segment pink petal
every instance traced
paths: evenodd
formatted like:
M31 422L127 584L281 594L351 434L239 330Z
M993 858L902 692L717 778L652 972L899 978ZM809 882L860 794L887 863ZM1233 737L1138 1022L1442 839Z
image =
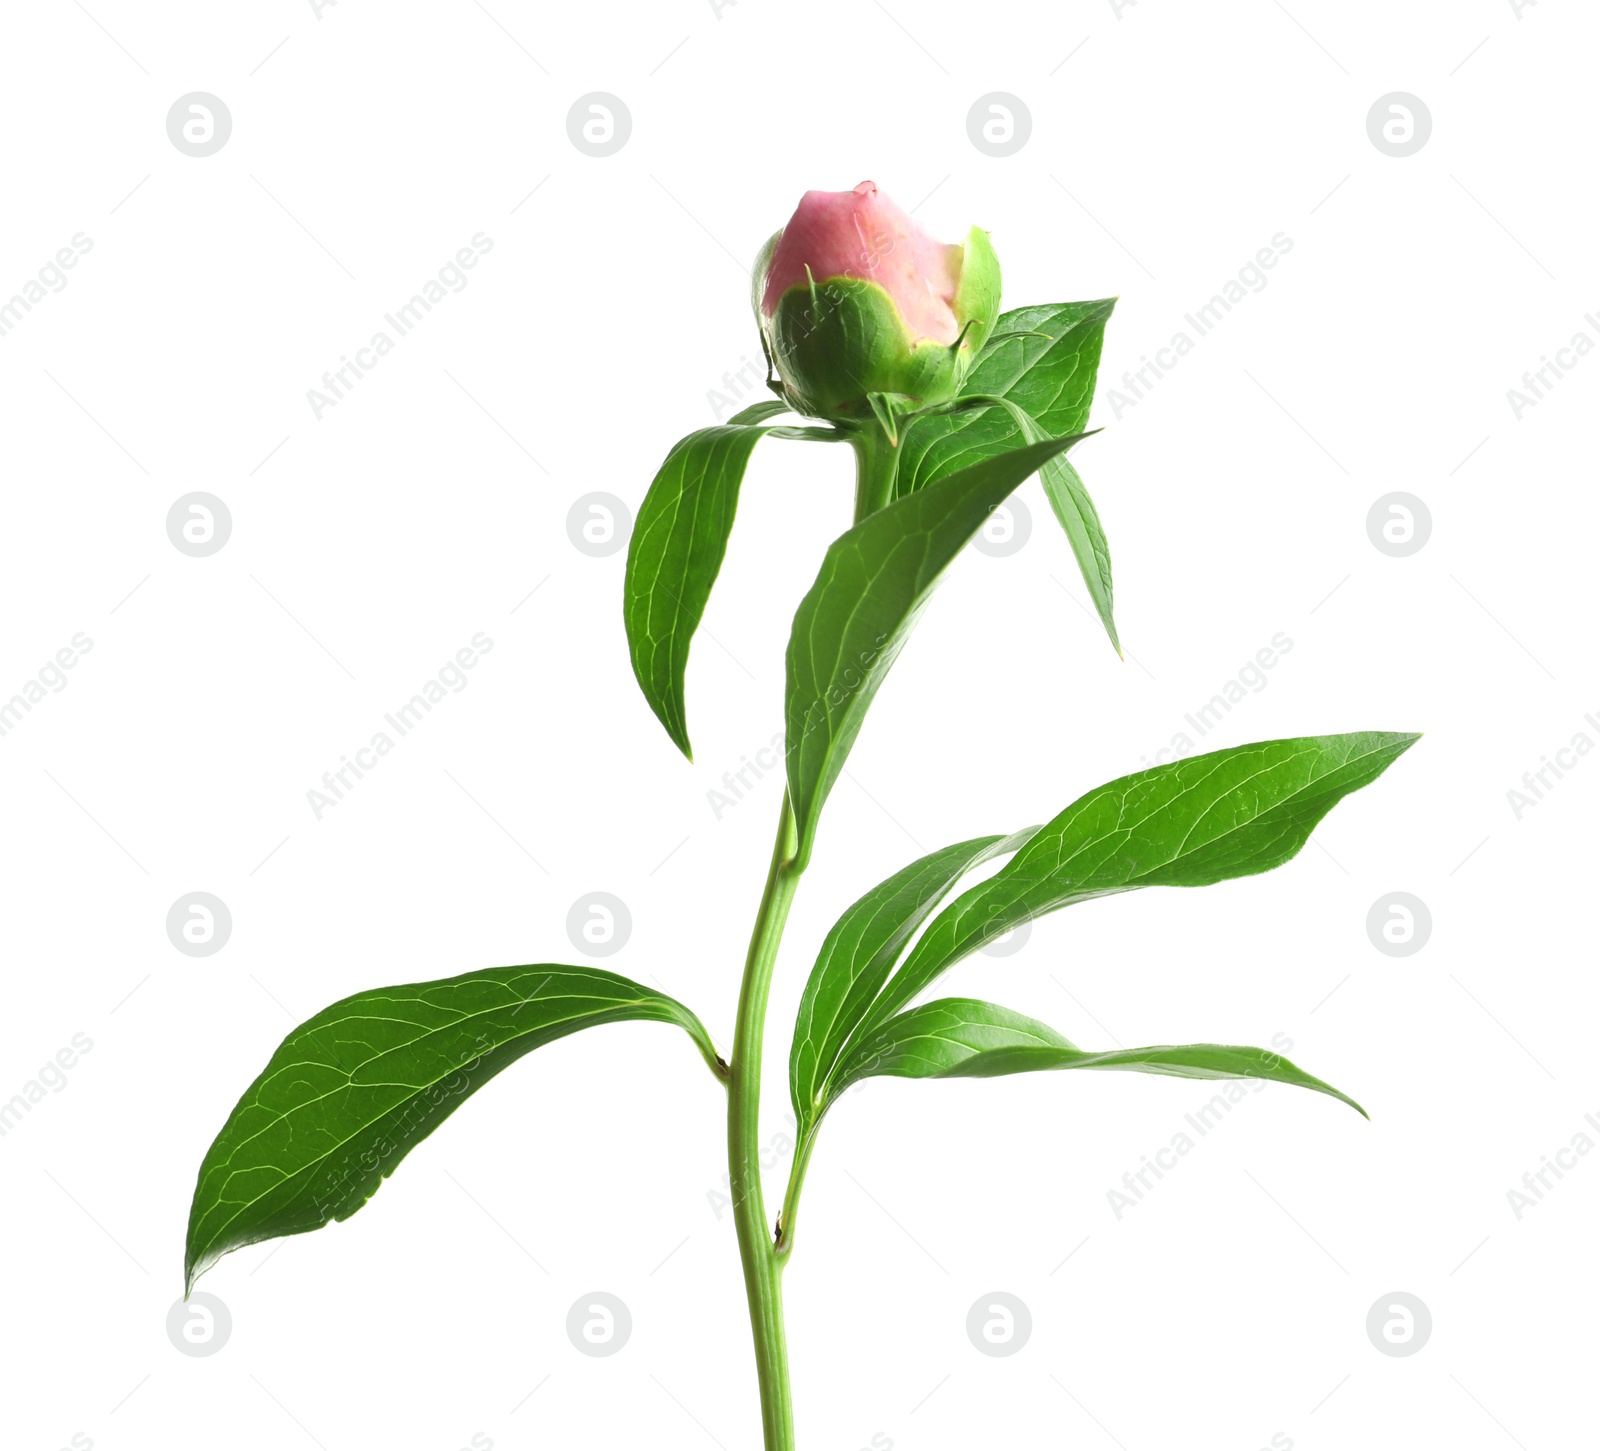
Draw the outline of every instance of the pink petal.
M838 276L873 280L890 294L914 336L948 344L956 339L959 329L952 305L959 279L963 248L935 241L869 180L848 192L807 191L784 231L772 261L762 301L762 312L770 318L787 288L807 282L807 267L817 284Z

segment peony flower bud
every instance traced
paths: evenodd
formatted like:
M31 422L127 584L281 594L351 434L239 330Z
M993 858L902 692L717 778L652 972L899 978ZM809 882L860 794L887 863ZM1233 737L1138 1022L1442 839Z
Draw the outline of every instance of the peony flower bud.
M1000 271L986 232L972 227L963 246L937 242L868 180L848 192L807 191L786 227L767 242L754 269L752 298L769 358L781 379L788 403L799 412L824 418L862 418L874 413L868 394L900 395L920 407L952 398L995 323L1000 302Z

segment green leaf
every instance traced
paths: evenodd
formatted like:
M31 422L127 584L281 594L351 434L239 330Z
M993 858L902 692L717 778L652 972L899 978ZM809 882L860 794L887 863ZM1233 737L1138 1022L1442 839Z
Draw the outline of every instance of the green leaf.
M760 401L733 415L726 421L730 425L751 425L761 423L771 418L791 411L789 405L780 399Z
M872 700L945 569L997 505L1044 462L1071 447L1082 434L1025 446L959 471L866 517L830 545L816 580L796 612L787 653L787 775L799 833L798 868L808 861L821 808L843 765Z
M495 968L443 980L366 991L333 1004L291 1031L235 1107L202 1162L190 1213L186 1250L186 1294L201 1274L227 1252L267 1239L310 1231L356 1213L409 1151L482 1085L526 1052L584 1028L632 1019L675 1023L686 1030L719 1079L725 1070L699 1018L672 998L613 973L586 967L535 965Z
M991 836L958 843L919 859L870 890L843 913L826 936L801 998L790 1055L791 1094L802 1142L828 1101L827 1082L844 1045L882 987L907 943L961 877L990 859L1016 851L1036 827L1008 837Z
M1055 514L1065 532L1098 615L1119 657L1123 655L1114 622L1112 573L1108 545L1097 512L1078 473L1066 457L1056 457L1040 469L1041 484ZM1010 399L988 395L958 401L954 407L965 411L975 406L1000 409L1010 416L1022 438L1030 443L1046 436L1032 416Z
M1029 1072L1075 1069L1125 1070L1195 1079L1260 1079L1305 1088L1334 1097L1367 1116L1356 1101L1268 1049L1208 1044L1147 1047L1100 1052L1083 1052L1045 1024L991 1003L952 997L931 1002L894 1017L862 1041L842 1064L834 1096L866 1077L940 1078L991 1077Z
M684 683L691 642L722 564L744 474L755 445L764 435L827 441L847 439L847 432L827 427L752 426L789 409L780 401L753 404L727 423L697 431L678 442L665 459L641 505L629 545L624 584L624 617L634 672L647 701L681 752L693 758L686 723Z
M1113 583L1108 543L1096 509L1078 473L1066 458L1057 458L1041 471L1041 483L1047 498L1066 535L1097 614L1119 656L1122 652L1113 616Z
M1005 313L962 384L960 396L992 395L1009 400L1028 414L1048 437L1082 433L1087 426L1106 323L1115 305L1115 298L1095 301L1032 306ZM1000 409L954 411L923 416L909 425L902 451L897 487L898 494L914 493L939 478L1016 446L1016 423Z
M858 1040L906 1006L955 962L1035 917L1084 900L1147 886L1199 886L1264 872L1289 861L1306 842L1315 826L1342 797L1370 783L1420 737L1411 733L1363 732L1257 743L1199 755L1120 778L1084 795L1034 834L1024 848L996 875L957 897L931 923L864 1019Z
M950 471L1015 446L1017 441L1084 431L1088 421L1106 323L1116 302L1111 300L1028 307L1003 315L952 404L923 415L908 426L896 484L898 494L913 492ZM1092 601L1114 647L1122 653L1113 617L1111 564L1104 529L1080 477L1066 459L1057 459L1041 470L1041 485L1072 549Z

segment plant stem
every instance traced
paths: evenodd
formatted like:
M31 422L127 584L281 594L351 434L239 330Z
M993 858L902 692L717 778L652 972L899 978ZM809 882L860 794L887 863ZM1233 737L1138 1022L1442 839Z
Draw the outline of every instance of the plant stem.
M781 1265L767 1220L761 1181L759 1113L764 1022L771 979L781 935L800 875L792 866L799 839L786 792L767 880L746 961L728 1080L728 1135L730 1188L749 1305L762 1407L765 1451L794 1451L793 1419L781 1294Z
M794 1229L800 1194L820 1123L815 1121L801 1141L797 1143L779 1217L776 1247L780 1262L786 1261L793 1245Z
M849 439L857 455L857 477L854 522L858 522L890 503L898 466L900 445L904 438L903 426L898 440L892 443L878 421L866 421Z
M780 1278L792 1244L792 1220L815 1134L797 1148L784 1205L781 1245L768 1223L761 1180L760 1102L762 1057L766 1008L781 937L800 876L794 862L798 846L797 826L786 790L769 871L747 954L728 1074L728 1140L730 1188L750 1313L762 1408L765 1451L795 1451L793 1416ZM854 523L885 506L892 497L899 460L899 448L875 422L867 424L851 440L858 458Z

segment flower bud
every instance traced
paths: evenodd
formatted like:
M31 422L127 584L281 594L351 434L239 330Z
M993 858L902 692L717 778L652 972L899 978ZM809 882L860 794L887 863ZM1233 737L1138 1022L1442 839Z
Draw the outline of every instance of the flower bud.
M791 406L801 413L824 418L863 418L873 413L868 394L902 395L915 408L952 398L995 323L1000 301L1000 271L986 232L972 227L964 246L937 242L868 180L848 192L807 191L786 227L769 240L757 261L752 296L768 355Z

